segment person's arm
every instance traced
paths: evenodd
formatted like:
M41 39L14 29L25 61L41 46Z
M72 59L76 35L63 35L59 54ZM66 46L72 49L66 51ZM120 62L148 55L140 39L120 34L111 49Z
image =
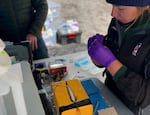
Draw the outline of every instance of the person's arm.
M123 65L120 61L116 60L112 62L107 68L107 69L110 73L113 77L123 66Z
M106 67L109 72L112 76L114 80L119 78L127 69L113 54L109 48L103 44L105 37L103 35L97 34L93 36L88 39L88 43L87 47L88 49L88 53L91 58L92 62L98 67Z
M38 48L37 41L37 40L41 33L41 30L44 24L48 11L48 7L47 0L31 0L32 2L32 6L34 10L34 14L30 27L28 31L28 33L26 37L26 38L30 43L31 41L32 51L33 51Z
M126 102L127 100L130 104L134 104L132 103L136 104L134 105L141 104L143 108L144 107L148 105L150 102L150 97L149 99L150 91L150 81L149 79L145 79L146 74L144 75L143 75L140 73L138 73L128 68L119 61L114 55L109 48L102 44L103 43L98 40L94 40L96 39L90 38L88 44L88 53L92 60L93 59L100 65L102 65L107 68L108 71L111 75L117 88L116 91L118 88L120 92L119 92L122 97ZM146 73L150 71L149 69L150 65L148 65L146 69L148 69Z
M31 22L30 28L28 32L29 33L35 35L37 37L41 34L41 30L43 26L46 19L46 18L48 11L48 7L47 0L31 0L33 9L34 9L34 14L32 24Z

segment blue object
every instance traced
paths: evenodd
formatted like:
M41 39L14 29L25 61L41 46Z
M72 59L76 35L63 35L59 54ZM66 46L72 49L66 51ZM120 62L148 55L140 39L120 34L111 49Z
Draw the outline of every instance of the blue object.
M108 106L105 102L105 101L102 97L99 90L95 85L92 80L85 80L81 81L81 83L88 95L91 101L91 104L92 102L94 109L93 107L94 112L93 110L94 115L98 115L98 114L97 110L104 109L108 107Z
M76 60L75 59L74 65L78 67L80 67L84 65L89 64L89 61L87 57L82 57L80 58Z
M55 59L55 62L65 62L67 60L63 59Z
M37 68L46 68L46 63L42 62L40 63L38 63L34 64L34 67Z

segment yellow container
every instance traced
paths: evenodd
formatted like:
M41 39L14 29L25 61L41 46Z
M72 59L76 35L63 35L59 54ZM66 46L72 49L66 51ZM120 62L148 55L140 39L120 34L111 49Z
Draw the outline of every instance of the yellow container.
M93 107L91 101L90 101L88 96L86 92L81 84L79 80L75 79L73 80L61 81L57 82L53 82L51 85L52 90L54 94L54 101L56 106L57 112L58 115L93 115Z

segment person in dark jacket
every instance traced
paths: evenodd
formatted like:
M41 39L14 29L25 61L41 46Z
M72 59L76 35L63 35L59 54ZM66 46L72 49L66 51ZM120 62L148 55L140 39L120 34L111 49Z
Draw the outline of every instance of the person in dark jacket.
M41 31L42 28L46 18L48 10L48 7L47 0L4 0L6 1L1 1L0 8L0 38L4 41L8 41L16 43L18 43L22 41L26 41L26 40L30 42L32 47L33 54L33 58L36 59L46 58L48 57L48 53L47 48L42 38Z
M88 43L88 53L92 60L94 64L100 67L106 67L106 76L105 85L115 94L132 110L135 115L148 115L150 111L150 0L105 0L112 5L112 14L111 12L112 18L110 25L108 29L108 35L104 36L100 34L96 34L89 38Z

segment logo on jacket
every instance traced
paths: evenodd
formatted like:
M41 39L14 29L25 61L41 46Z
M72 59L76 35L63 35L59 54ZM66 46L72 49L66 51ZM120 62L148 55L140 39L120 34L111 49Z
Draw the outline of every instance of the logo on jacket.
M135 56L136 56L138 51L142 45L142 43L140 43L135 46L133 52L132 50L132 55Z

